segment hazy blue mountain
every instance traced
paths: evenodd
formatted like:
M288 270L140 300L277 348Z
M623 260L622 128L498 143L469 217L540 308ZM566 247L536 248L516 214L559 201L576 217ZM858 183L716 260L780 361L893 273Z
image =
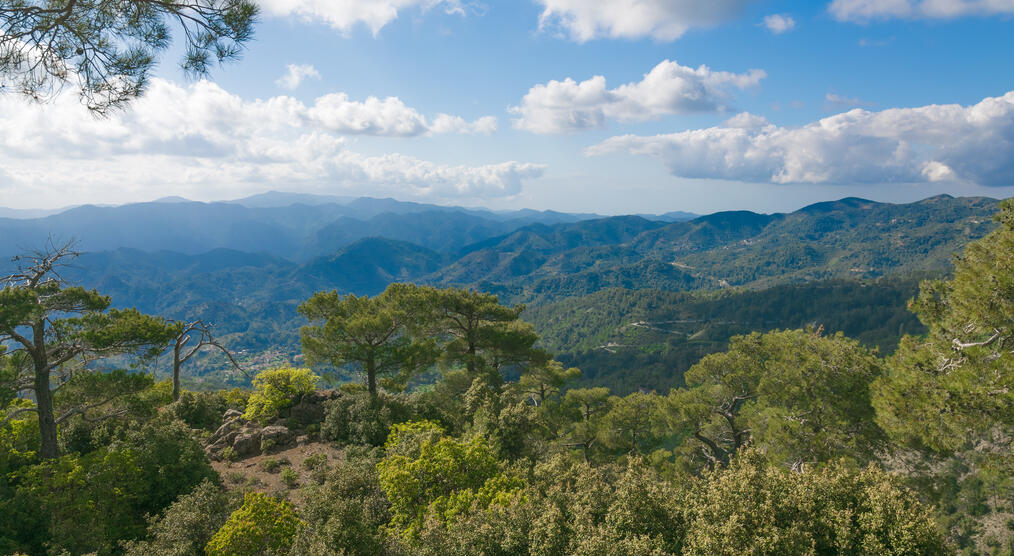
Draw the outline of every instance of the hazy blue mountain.
M268 208L283 207L295 204L311 205L332 204L345 204L356 197L329 195L322 195L302 193L271 191L225 202L239 204L251 208Z
M341 291L372 295L380 292L393 282L417 281L424 276L436 271L447 263L447 257L437 252L411 243L383 238L365 238L345 247L332 256L318 257L290 272L290 281L308 287L310 291L337 289Z
M16 209L0 207L0 218L21 219L29 219L42 218L53 214L57 214L74 207L66 207L55 209Z
M221 248L252 252L264 252L298 261L333 252L359 239L374 236L411 241L440 251L456 251L467 245L535 223L552 224L577 221L586 217L547 211L517 211L497 213L483 209L471 209L406 202L389 199L328 197L300 194L271 192L233 202L202 203L174 197L113 207L86 205L38 218L0 218L0 257L8 257L41 246L51 237L58 241L77 239L80 250L101 251L129 248L150 251L170 250L182 253L195 254Z

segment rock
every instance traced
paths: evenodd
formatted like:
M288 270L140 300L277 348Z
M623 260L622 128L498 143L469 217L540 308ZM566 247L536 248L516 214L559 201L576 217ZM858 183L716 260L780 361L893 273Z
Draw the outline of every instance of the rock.
M223 415L223 421L229 421L233 419L240 418L242 417L243 413L235 409L228 409Z
M305 425L317 423L321 423L324 419L324 406L322 402L307 402L304 400L290 408L290 414L293 419L300 423Z
M306 435L301 435L296 438L296 444L302 446L307 445L309 442L309 437Z
M319 423L323 422L325 415L325 402L335 399L341 396L340 391L334 390L323 390L309 393L303 396L299 402L290 408L289 415L300 423L306 425Z
M261 453L261 434L258 432L244 432L238 434L232 442L232 447L235 453L239 457L247 457Z
M261 438L262 442L272 442L274 446L282 446L287 444L293 439L293 433L287 428L283 426L272 425L264 428L261 432Z

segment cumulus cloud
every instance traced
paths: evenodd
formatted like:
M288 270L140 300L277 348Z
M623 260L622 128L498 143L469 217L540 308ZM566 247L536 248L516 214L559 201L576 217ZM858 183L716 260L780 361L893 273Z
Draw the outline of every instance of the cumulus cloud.
M75 191L90 187L95 194L117 187L135 189L170 184L178 194L195 190L206 199L208 188L242 188L252 183L325 185L432 198L508 196L520 192L523 181L542 175L542 166L512 161L478 166L441 165L399 154L370 156L353 151L345 134L406 135L455 132L488 132L495 127L495 119L482 118L470 123L456 116L438 115L431 122L396 99L353 101L343 94L325 95L309 107L291 97L280 96L262 100L246 100L204 80L185 87L160 79L153 80L147 94L132 104L129 110L96 120L68 93L45 105L31 104L13 95L0 97L0 166L15 179L37 190L61 186Z
M365 25L375 36L385 26L398 17L399 11L411 8L426 10L440 8L448 14L464 14L464 8L460 0L258 0L265 13L271 16L294 16L307 21L320 21L343 33L349 32L359 25Z
M1006 186L1014 183L1014 95L1013 91L999 97L987 98L972 106L944 105L891 109L875 112L858 109L828 117L801 127L779 127L758 116L740 114L722 126L657 136L617 136L587 149L589 155L623 152L653 156L662 160L674 175L691 178L714 178L753 182L843 184L866 184L888 182L908 183L953 180L988 186Z
M913 19L919 18L950 19L965 16L981 16L1014 14L1014 0L833 0L828 8L833 17L840 21L863 22L898 18Z
M796 23L793 17L786 14L773 14L764 17L762 22L765 27L774 34L781 34L790 31L795 28Z
M311 65L304 65L288 64L286 73L274 82L276 85L282 88L293 90L299 87L303 81L310 78L317 79L321 79L320 73Z
M583 42L598 38L615 38L636 39L648 37L661 41L675 40L692 28L714 26L735 17L752 0L536 0L544 7L540 17L540 29L558 29L574 41Z
M523 97L520 106L510 107L508 111L521 116L513 121L513 127L541 134L557 134L604 127L607 118L625 122L653 120L666 115L725 110L728 106L730 89L742 89L757 85L766 75L764 71L755 69L739 74L712 70L703 65L695 69L667 60L656 65L640 82L626 84L608 90L604 76L595 76L579 83L570 78L536 85Z
M438 114L430 121L416 110L407 106L397 97L378 98L370 96L363 102L351 100L346 93L332 93L318 98L312 107L303 113L308 121L327 130L343 134L401 137L410 137L424 134L453 133L473 133L490 134L497 130L497 119L492 116L484 116L471 123L458 116Z

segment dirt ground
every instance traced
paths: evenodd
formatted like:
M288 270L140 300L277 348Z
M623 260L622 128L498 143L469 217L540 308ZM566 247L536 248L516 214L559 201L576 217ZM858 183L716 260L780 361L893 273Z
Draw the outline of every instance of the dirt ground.
M289 500L298 506L300 499L289 494L295 489L310 482L311 471L304 463L307 458L322 453L327 459L327 467L331 466L342 457L341 451L329 443L309 443L269 454L264 454L233 462L220 461L212 462L212 466L220 475L227 490L256 491ZM297 477L292 487L283 481L283 471L287 468L293 469Z

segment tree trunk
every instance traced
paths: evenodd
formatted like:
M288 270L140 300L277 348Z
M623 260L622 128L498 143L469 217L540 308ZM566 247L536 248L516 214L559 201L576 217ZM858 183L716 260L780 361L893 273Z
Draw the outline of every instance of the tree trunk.
M180 347L178 343L174 348L173 369L172 399L174 402L179 400L181 390L180 377L181 366L180 355Z
M376 367L373 355L370 355L366 361L367 383L368 390L371 396L372 397L376 397L377 393Z
M58 458L57 425L55 421L52 400L52 393L50 389L50 374L47 363L37 363L35 367L35 378L34 383L41 443L39 455L42 460Z

